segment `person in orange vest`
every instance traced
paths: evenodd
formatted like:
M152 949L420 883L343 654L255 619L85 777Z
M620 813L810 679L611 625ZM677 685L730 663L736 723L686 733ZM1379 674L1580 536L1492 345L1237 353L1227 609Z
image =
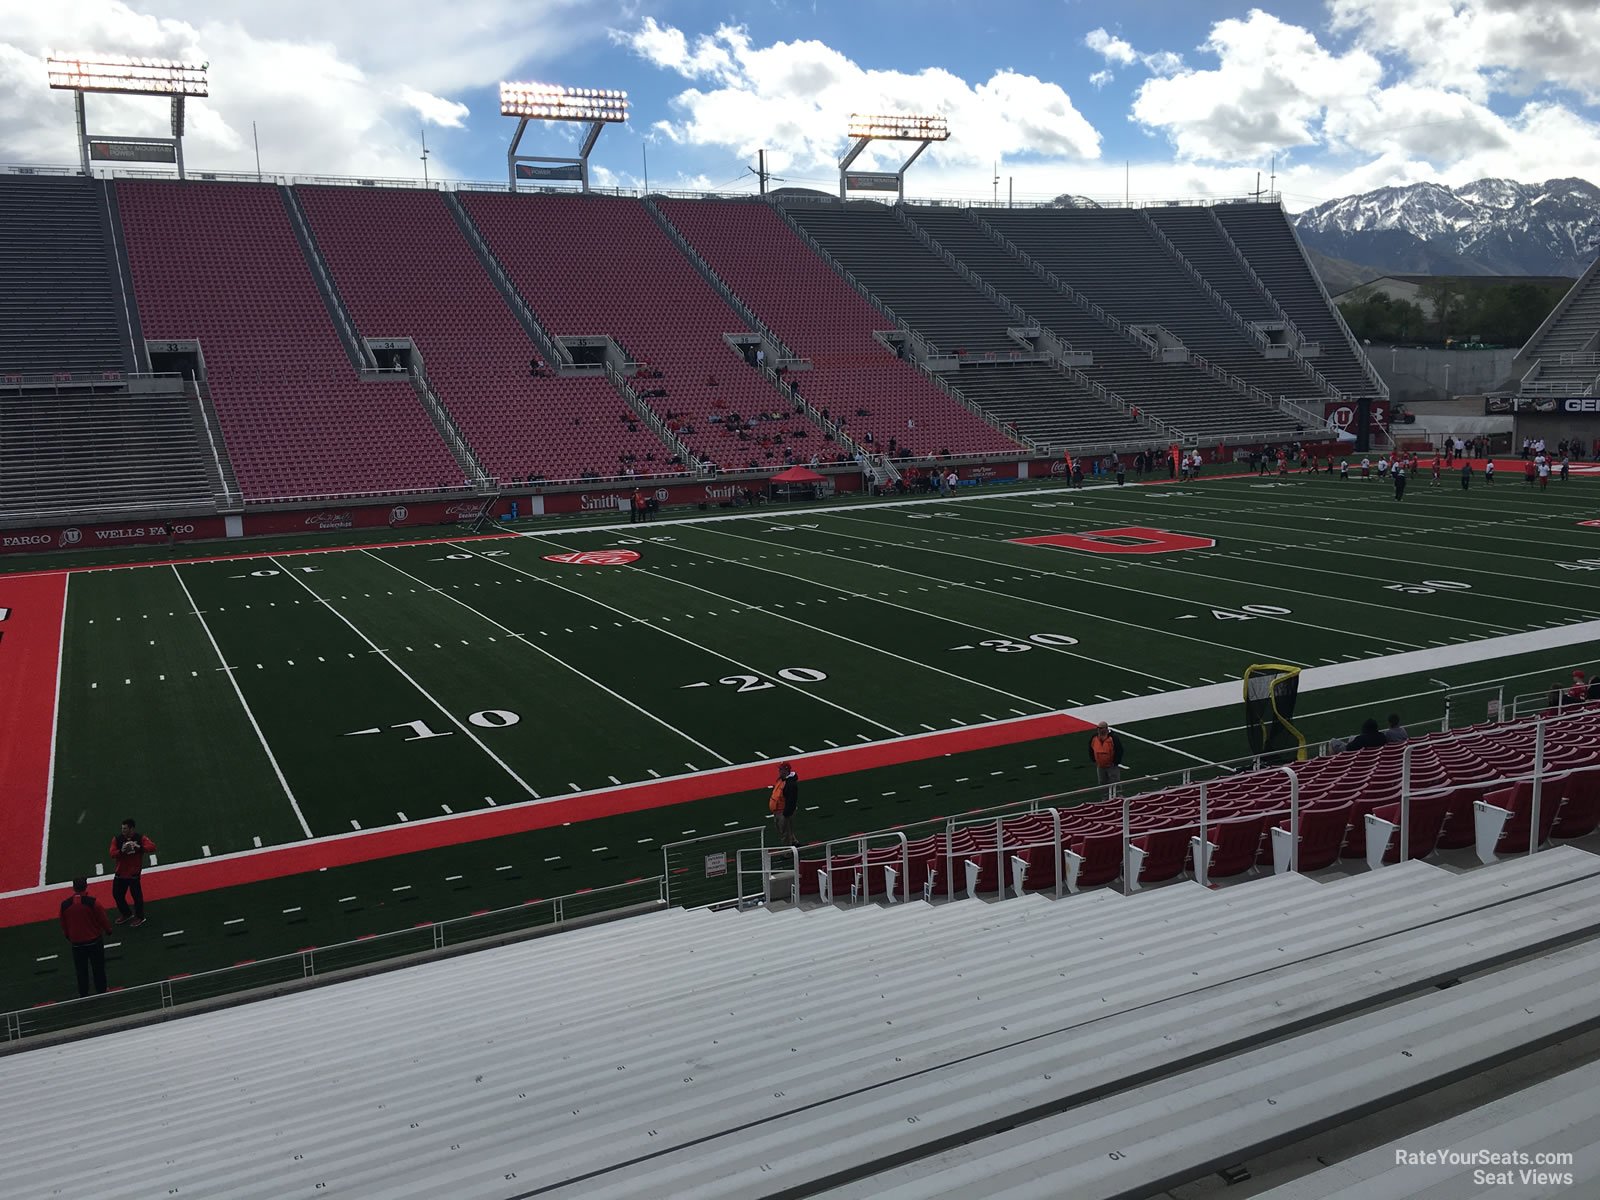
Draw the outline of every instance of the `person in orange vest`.
M1089 740L1090 754L1096 769L1097 784L1110 785L1119 782L1123 761L1123 746L1119 736L1110 730L1108 724L1102 720Z

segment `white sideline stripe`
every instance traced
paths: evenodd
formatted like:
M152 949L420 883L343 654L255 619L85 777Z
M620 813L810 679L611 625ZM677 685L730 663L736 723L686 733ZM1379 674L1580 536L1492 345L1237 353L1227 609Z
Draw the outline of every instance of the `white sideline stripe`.
M1301 693L1370 682L1378 671L1383 678L1428 672L1444 667L1481 662L1600 640L1600 621L1589 621L1377 658L1304 669L1298 679ZM1146 696L1070 710L1070 715L1086 721L1123 724L1189 713L1236 703L1242 698L1239 680L1204 687Z
M59 635L54 707L51 732L46 797L41 841L39 881L42 886L46 881L46 869L52 816L59 720L61 705L61 680L66 648L66 638L65 634L71 574L69 573L64 582L60 633Z
M310 839L314 837L294 794L241 689L234 671L222 670L234 691L306 838ZM219 662L225 669L228 665L213 634L186 584L175 562L171 568L207 638Z
M502 623L454 596L441 592L440 594L492 625L500 629L512 638L529 647L592 685L697 747L707 752L724 764L730 764L730 760L653 713L558 657ZM426 587L426 582L399 567L385 558L363 551L368 556L408 578ZM537 800L538 794L513 773L519 784ZM493 562L498 561L474 554L480 561ZM465 729L461 722L452 717L458 727ZM572 785L575 791L582 791L576 785ZM460 543L449 543L460 548Z
M650 619L636 616L598 599L527 571L503 559L488 558L460 543L450 543L458 549L466 550L487 562L592 603L658 633L672 638L701 652L726 661L799 695L882 729L895 736L900 736L899 730L789 682L774 674L761 671L736 658L661 627ZM711 753L722 762L731 765L731 760L683 734L685 738ZM553 539L530 534L522 535L564 549L568 549ZM659 722L659 717L649 714Z
M533 790L514 770L476 736L472 729L452 713L384 651L353 623L305 582L303 577L283 567L274 555L267 559L293 579L331 613L337 617L403 677L426 699L472 741L514 781L531 795Z

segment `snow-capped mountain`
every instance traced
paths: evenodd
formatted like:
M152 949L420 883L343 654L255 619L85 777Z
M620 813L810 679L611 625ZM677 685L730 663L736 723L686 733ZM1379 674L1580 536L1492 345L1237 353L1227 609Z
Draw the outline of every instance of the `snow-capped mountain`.
M1324 203L1292 218L1304 244L1320 253L1368 266L1378 273L1408 273L1506 275L1578 275L1600 251L1600 186L1579 178L1554 179L1538 185L1488 177L1453 189L1435 182L1385 188Z

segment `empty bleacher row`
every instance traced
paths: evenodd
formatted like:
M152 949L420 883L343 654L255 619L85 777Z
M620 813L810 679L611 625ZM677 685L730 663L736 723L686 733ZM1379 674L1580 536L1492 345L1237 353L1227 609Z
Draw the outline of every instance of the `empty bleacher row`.
M1459 876L1419 862L1323 885L1298 874L1213 893L1190 883L1133 899L1105 891L1058 905L1037 895L1010 902L796 913L676 910L461 957L0 1059L0 1146L15 1193L133 1197L182 1189L216 1197L309 1194L509 1200L530 1194L605 1198L948 1195L1113 1197L1149 1194L1593 1025L1600 1002L1600 858L1567 848ZM117 1155L90 1154L58 1133L63 1121L122 1132ZM132 1111L105 1078L160 1078ZM241 1123L272 1135L240 1138Z
M846 421L848 433L859 439L870 432L877 446L886 448L891 437L915 452L965 455L1017 453L1022 447L943 392L872 336L873 330L888 331L894 327L806 245L766 203L710 201L662 201L661 209L720 278L798 355L810 359L813 367L795 380L810 404Z
M107 242L104 219L93 182L82 178L0 174L0 374L92 374L135 369L120 298L115 257Z
M1013 858L1025 864L1024 889L1076 891L1121 880L1130 888L1170 881L1186 872L1205 881L1289 868L1292 818L1289 780L1282 770L1262 770L1209 781L1202 815L1199 784L1129 796L1126 843L1123 799L977 820L899 845L878 844L864 853L811 847L800 857L797 883L799 896L953 895L997 892L1015 887ZM1489 818L1480 854L1501 855L1527 852L1532 824L1535 725L1523 722L1431 735L1411 741L1407 859L1425 859L1438 850L1479 846L1479 820ZM1404 748L1397 745L1312 759L1295 767L1299 804L1296 866L1300 872L1322 870L1343 859L1369 860L1369 827L1383 838L1382 862L1399 861ZM1598 706L1547 723L1536 845L1585 837L1600 827L1600 710Z
M204 434L194 399L180 391L99 393L0 391L0 517L75 520L92 513L132 512L177 515L211 510L217 496L207 469Z
M462 472L409 383L401 381L363 382L339 341L276 186L242 183L119 181L116 190L144 335L148 339L200 339L212 399L240 486L248 499L322 497L364 493L390 494L463 485Z
M1217 205L1212 211L1251 266L1305 338L1320 343L1320 356L1312 360L1319 373L1341 392L1355 396L1376 394L1376 383L1314 273L1282 209L1276 205L1237 203Z

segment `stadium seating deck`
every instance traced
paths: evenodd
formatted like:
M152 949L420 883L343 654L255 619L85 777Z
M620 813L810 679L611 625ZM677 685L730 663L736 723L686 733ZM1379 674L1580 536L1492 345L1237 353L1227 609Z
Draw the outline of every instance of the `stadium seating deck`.
M672 451L647 428L619 420L628 407L604 378L532 377L530 366L536 349L493 285L436 192L399 189L369 191L332 187L301 187L296 190L331 275L360 333L369 338L411 337L420 353L428 380L491 475L508 482L540 475L550 479L576 478L586 470L604 476L625 474L631 464L640 473L671 473Z
M123 321L113 253L107 242L100 208L92 181L76 178L0 174L0 373L93 373L134 369Z
M890 437L919 453L1014 453L1021 447L933 385L911 364L898 360L871 333L895 327L809 249L765 202L662 201L661 209L724 281L795 353L811 359L814 369L799 375L799 386L810 403L848 421L848 432L858 437L871 432L876 446L887 448Z
M1275 397L1295 398L1318 395L1316 387L1289 361L1268 359L1216 307L1158 241L1140 212L1129 209L1074 209L1062 210L996 209L983 218L1070 286L1129 324L1158 324L1180 339L1187 348ZM1268 415L1284 420L1275 412L1235 395L1233 409L1245 420L1260 421Z
M216 497L207 471L205 442L193 399L179 392L87 394L22 392L0 395L0 515L8 519L51 516L75 520L90 512L200 513L213 509Z
M463 484L462 473L408 382L362 382L340 344L274 185L120 181L116 188L145 338L199 339L222 435L246 499L307 498L364 493L394 494Z
M1091 353L1094 362L1081 368L1091 378L1145 412L1171 422L1185 432L1208 438L1240 427L1241 398L1218 381L1189 364L1153 362L1149 354L1036 275L1028 266L1001 247L964 210L912 206L907 209L913 220L980 277L1076 350ZM1280 416L1247 403L1242 406L1252 428L1274 430L1289 428Z
M1313 361L1318 371L1340 391L1350 395L1372 395L1376 389L1312 271L1292 229L1279 206L1244 203L1216 205L1216 215L1252 267L1306 338L1321 343L1321 355Z
M555 336L612 336L645 370L631 381L636 390L698 456L725 469L780 467L787 461L832 460L839 453L812 422L791 412L789 402L724 340L723 334L748 332L742 320L705 281L639 201L596 196L518 196L470 192L460 196L476 227L546 328ZM727 428L730 413L756 426L744 440ZM759 414L777 414L777 419L759 423Z
M1600 350L1600 258L1597 258L1574 285L1565 304L1553 321L1518 356L1519 362L1529 367L1535 360L1541 364L1537 381L1541 388L1572 395L1586 394L1600 376L1600 364L1595 357Z
M381 1199L434 1194L485 1200L532 1193L594 1197L755 1196L839 1187L841 1196L952 1186L964 1168L937 1155L954 1138L979 1157L1006 1144L993 1176L1034 1163L1041 1194L1112 1195L1202 1171L1418 1084L1594 1023L1600 965L1582 941L1600 930L1600 858L1569 848L1459 876L1416 862L1326 885L1292 875L1215 893L1189 884L1132 899L1104 892L1057 904L1035 895L1005 902L800 913L672 911L150 1026L135 1036L96 1038L0 1059L0 1147L19 1195L54 1189L112 1199L180 1186L218 1196L322 1190ZM126 1133L117 1155L90 1154L54 1133L67 1116L92 1128L116 1124ZM160 1077L133 1113L105 1078ZM273 1135L241 1139L241 1121ZM1441 996L1436 983L1467 979Z

